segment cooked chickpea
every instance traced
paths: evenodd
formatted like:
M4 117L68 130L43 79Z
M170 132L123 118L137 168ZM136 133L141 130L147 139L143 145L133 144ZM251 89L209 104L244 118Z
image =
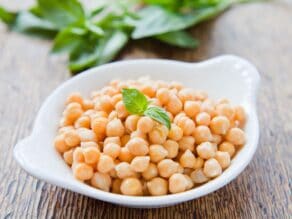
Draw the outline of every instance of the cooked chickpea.
M119 101L115 106L116 111L118 116L118 118L123 119L127 117L129 113L128 112L126 109L125 105L124 105L123 101Z
M177 124L183 131L183 135L186 136L190 135L194 132L195 128L195 123L190 118L186 117L182 117L177 123Z
M79 145L80 143L80 138L78 134L75 130L71 130L64 133L64 140L67 146L68 145L70 147L75 147Z
M108 113L112 111L114 107L111 101L111 97L107 95L104 95L100 97L98 101L98 102L100 109Z
M82 116L80 117L75 121L74 126L76 128L80 128L84 127L82 128L88 128L89 130L91 123L90 125L91 120L90 122L90 117L88 116Z
M130 136L131 139L134 138L138 137L143 139L147 141L148 139L147 138L147 134L139 131L140 130L135 130L137 131L133 131Z
M119 136L120 137L124 135L125 129L120 119L115 119L109 122L108 123L106 127L106 135L111 137L115 136Z
M186 190L188 190L192 188L193 188L194 184L194 183L189 175L184 174L185 179L186 177L187 183Z
M209 125L211 121L211 117L208 113L204 112L200 112L202 113L197 114L196 119L196 124L199 125L203 125L207 126Z
M205 112L209 114L212 117L216 115L217 113L216 114L215 106L214 102L208 99L206 100L203 102L202 101L201 108L201 112Z
M143 156L148 154L149 150L148 146L148 142L143 139L144 138L134 137L136 138L132 138L126 145L127 148L129 149L130 153L136 156Z
M166 126L162 125L156 125L152 130L151 132L150 130L148 137L149 135L149 139L151 143L156 144L162 144L166 141L168 134L169 131L168 130Z
M114 119L117 119L118 118L118 114L117 111L112 111L108 116L108 120L110 121Z
M167 178L170 177L170 176L178 171L179 164L170 159L165 159L161 161L160 161L157 166L158 170L160 176Z
M150 157L148 156L138 156L136 157L132 160L130 165L132 170L134 170L136 172L141 172L145 171L148 167L150 162Z
M190 176L193 182L197 184L200 184L208 181L209 179L204 173L202 169L197 169L193 171Z
M195 164L194 169L198 169L203 167L204 163L204 161L201 157L197 157L196 159L196 163Z
M186 101L192 101L196 100L196 93L193 89L189 88L184 88L180 90L178 94L178 96L183 103Z
M210 124L210 127L213 133L216 134L220 134L218 135L222 134L222 135L226 134L230 126L230 123L227 117L223 116L217 116L213 118Z
M138 120L137 127L138 130L143 133L147 133L151 131L154 126L154 122L153 121L150 117L145 116L143 117L142 117Z
M215 152L214 148L210 142L205 142L198 145L196 149L199 156L204 159L207 159L211 158L215 156Z
M122 147L120 151L119 157L118 157L120 161L131 162L131 160L132 160L134 156L132 155L127 147Z
M111 189L112 192L117 194L121 194L120 185L121 187L122 180L120 179L114 179L112 185L112 191Z
M135 174L134 170L132 169L130 164L126 162L122 162L118 164L115 167L115 168L117 175L120 179L124 179L125 178L134 176Z
M147 168L147 169L142 172L142 175L145 180L149 180L157 176L158 175L158 171L157 166L153 163L149 163L148 167Z
M66 101L66 104L75 103L79 103L81 106L83 103L83 99L80 93L76 92L72 93L68 96L68 97Z
M92 178L93 174L93 169L90 165L83 163L79 163L75 164L73 169L73 173L76 178L80 180L88 180Z
M203 142L210 141L212 140L212 134L209 128L210 127L204 126L197 126L194 131L193 134L194 137L196 142L197 143L199 144Z
M166 157L167 157L168 153L168 151L161 145L156 144L154 145L150 145L149 150L149 155L152 162L156 162L155 163L160 161Z
M98 140L103 140L105 138L106 134L106 128L108 123L108 119L103 117L96 117L92 119L91 123L91 127L94 132L96 135Z
M171 128L168 134L168 137L173 140L176 141L180 140L183 136L183 131L180 127L175 124L171 124Z
M183 106L183 105L181 101L176 95L172 94L173 95L170 95L168 103L167 102L166 107L167 111L168 111L174 115L175 115L181 111Z
M135 196L139 196L143 194L142 189L142 184L140 180L136 178L127 178L122 181L120 189L121 189L121 193L125 195Z
M156 177L147 182L147 187L150 194L154 196L165 195L168 193L168 181L164 179L159 177Z
M184 175L180 173L174 173L169 179L169 189L170 193L178 193L183 192L187 189L188 183L188 181Z
M62 135L59 135L55 137L54 141L54 145L56 149L59 153L63 153L68 150L69 150L70 147L66 144L63 133Z
M63 114L65 119L66 122L67 120L67 123L74 123L83 113L83 111L80 104L76 103L72 103L68 104Z
M108 137L104 139L104 145L106 145L110 143L112 143L117 144L121 146L121 141L120 137Z
M245 143L245 135L243 131L239 128L232 128L227 132L226 136L226 140L235 145L244 145Z
M214 158L217 160L222 168L222 169L226 169L230 164L230 156L228 152L217 151Z
M65 161L68 165L72 165L73 163L73 149L71 149L67 151L63 154L63 157Z
M111 177L107 174L103 173L95 172L92 178L91 179L91 185L95 187L104 191L108 191L107 192L110 190L111 182Z
M125 122L125 126L128 132L132 132L136 130L137 128L137 124L140 117L137 115L131 115L127 117Z
M109 156L104 154L101 154L99 160L98 164L97 165L97 170L102 173L106 173L112 170L115 166L114 162L112 158L112 157Z
M218 104L216 107L216 111L218 115L221 115L226 117L231 120L233 119L235 115L235 111L231 105L226 103L222 103L224 104Z
M164 142L163 147L167 150L168 154L167 152L167 158L175 158L177 156L179 148L179 144L176 141L172 140L166 140L168 141Z
M245 124L246 120L246 116L244 108L242 106L238 106L236 107L235 108L235 115L234 119L239 122L239 127L241 127L242 128Z
M88 164L94 164L98 162L100 155L100 151L95 147L85 147L87 148L83 148L83 153L85 162Z
M93 141L95 142L97 141L97 137L96 135L92 130L84 128L81 128L77 129L77 132L79 136L81 142Z
M120 101L122 100L122 94L119 93L119 94L114 95L111 99L112 104L115 105Z
M222 169L219 163L216 159L212 158L208 159L204 164L204 167L203 171L206 176L212 178L216 177L220 175L221 175L222 171Z
M213 134L212 137L212 141L210 141L218 145L222 142L222 138L221 135Z
M94 107L94 105L93 101L86 99L84 101L83 99L82 107L85 111L88 110L95 108Z
M131 135L126 135L122 136L120 140L121 140L121 146L125 146L127 144L131 137L129 136Z
M195 118L196 116L200 111L200 107L201 103L198 101L185 101L184 104L184 111L188 117Z
M105 145L104 144L103 153L110 156L114 159L118 157L120 153L121 148L119 144L113 143L109 143Z
M190 151L194 151L195 145L194 146L195 142L195 138L191 136L185 136L181 138L181 141L180 139L178 143L179 145L179 149L183 151L187 150L188 148Z
M235 153L235 148L233 144L229 142L226 141L222 143L219 145L219 151L226 152L228 152L229 153L230 157L234 157L233 156Z
M170 93L168 89L166 88L161 88L157 90L156 96L158 99L163 105L168 103L168 102L170 98Z
M182 167L187 168L194 168L196 161L196 159L193 153L188 149L181 155L181 156L179 160L179 161L182 166Z
M141 92L151 98L155 96L156 95L156 91L154 87L150 85L143 85L140 90L141 90Z

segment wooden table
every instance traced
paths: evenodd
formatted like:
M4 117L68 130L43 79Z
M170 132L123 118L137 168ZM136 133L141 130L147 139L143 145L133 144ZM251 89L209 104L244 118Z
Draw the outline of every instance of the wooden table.
M291 192L292 148L292 43L292 2L277 1L279 2L258 3L236 6L215 20L202 24L191 32L202 41L199 49L187 51L160 45L151 41L141 41L130 44L122 53L118 59L141 58L166 58L195 62L226 53L240 55L249 60L257 66L261 74L262 80L258 103L261 131L259 147L251 163L238 178L220 190L202 198L171 207L159 209L131 209L110 204L83 196L57 187L36 179L21 169L14 160L12 155L13 147L19 140L30 134L35 116L43 100L60 84L70 76L66 69L66 59L49 55L50 42L29 38L25 36L7 31L3 25L0 26L0 155L0 218L123 218L278 218L291 218L292 214ZM26 7L33 1L2 0L3 4L13 9Z

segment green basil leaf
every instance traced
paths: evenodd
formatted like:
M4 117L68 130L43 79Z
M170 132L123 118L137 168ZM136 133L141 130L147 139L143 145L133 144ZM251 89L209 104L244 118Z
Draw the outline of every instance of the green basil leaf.
M198 45L199 44L197 40L192 37L191 35L184 31L174 31L176 32L171 32L155 36L155 38L165 43L175 46L183 48L196 48Z
M147 108L148 107L148 103L147 99L144 94L137 90L138 89L129 88L126 88L122 89L123 102L128 112L132 114L142 115Z
M104 35L104 31L98 26L94 24L89 21L86 21L85 23L85 27L90 31L97 36L102 36Z
M157 107L152 106L152 107L147 108L143 115L145 115L159 122L164 125L169 129L171 128L171 124L170 119L167 113L163 108Z
M16 19L17 15L17 13L10 12L5 9L2 7L0 7L0 20L1 20L9 26L12 26L14 23Z
M43 14L44 18L55 24L58 28L64 28L71 24L81 20L85 20L85 13L83 9L81 4L76 0L38 0L38 4L42 14Z

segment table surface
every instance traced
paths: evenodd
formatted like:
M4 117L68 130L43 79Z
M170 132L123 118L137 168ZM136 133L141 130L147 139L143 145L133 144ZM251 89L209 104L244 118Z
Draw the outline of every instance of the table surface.
M252 161L240 176L223 188L207 196L174 206L160 209L131 209L110 204L68 191L36 179L20 168L13 158L13 146L21 139L30 134L35 116L43 100L60 84L70 76L66 68L66 57L49 56L50 42L25 36L10 32L1 24L0 29L0 185L0 218L128 218L261 218L291 218L292 212L291 194L292 146L292 44L292 2L277 1L273 2L247 4L234 7L216 19L198 26L191 31L201 42L199 49L187 51L169 47L149 40L132 43L122 52L118 59L147 58L164 58L181 60L193 62L202 60L222 54L233 54L241 56L249 60L256 65L261 74L262 82L258 99L258 108L261 131L258 149ZM3 4L12 9L24 8L33 1L0 0Z

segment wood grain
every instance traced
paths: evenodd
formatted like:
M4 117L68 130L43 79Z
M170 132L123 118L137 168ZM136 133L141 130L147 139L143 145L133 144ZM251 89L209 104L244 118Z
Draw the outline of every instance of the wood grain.
M4 26L0 24L0 177L0 218L115 218L291 218L292 214L291 192L292 148L291 150L292 133L292 4L287 1L247 4L234 7L216 19L198 26L192 30L192 34L200 39L201 45L199 49L186 51L165 46L149 40L132 43L122 52L118 59L147 58L164 58L182 60L190 62L204 60L211 57L226 53L239 55L249 60L257 66L261 74L262 80L258 103L261 131L259 147L251 163L240 176L223 188L205 197L174 206L160 209L132 209L121 207L92 199L54 186L38 180L30 176L17 165L12 156L13 147L17 141L30 134L36 113L44 99L52 90L69 77L66 67L66 58L49 55L50 42L31 38L7 31ZM33 1L2 0L4 4L10 8L24 8Z

